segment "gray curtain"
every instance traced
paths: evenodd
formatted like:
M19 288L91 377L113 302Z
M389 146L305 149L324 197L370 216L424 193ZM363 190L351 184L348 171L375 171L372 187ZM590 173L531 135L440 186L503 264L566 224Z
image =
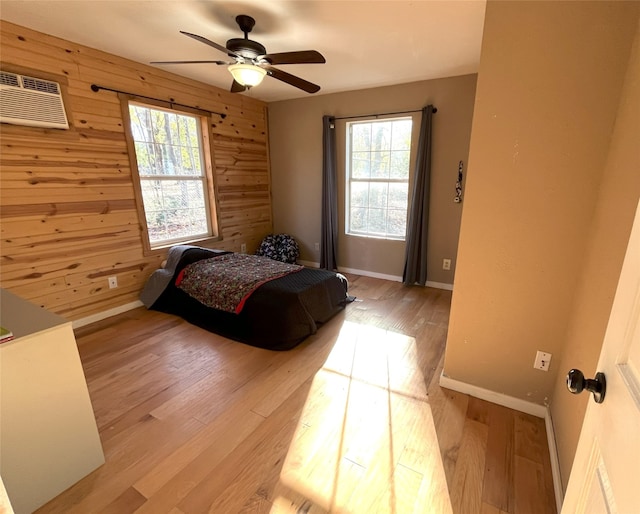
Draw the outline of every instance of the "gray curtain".
M336 254L338 230L337 197L337 183L335 118L330 116L323 116L323 172L322 195L322 216L320 254L320 268L331 270L337 270Z
M407 230L405 258L405 266L403 274L403 283L407 285L418 284L424 286L427 280L427 248L429 213L431 158L431 152L432 148L431 141L433 106L429 105L422 109L422 117L414 178L412 202Z

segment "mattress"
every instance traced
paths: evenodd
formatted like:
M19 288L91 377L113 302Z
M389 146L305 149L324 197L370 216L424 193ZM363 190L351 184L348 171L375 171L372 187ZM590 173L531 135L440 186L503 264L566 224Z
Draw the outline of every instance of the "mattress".
M196 261L230 253L184 245L170 249L166 269L156 271L150 278L141 296L144 303L151 309L176 315L195 325L228 338L250 345L273 350L286 350L294 347L310 335L316 333L319 327L343 309L349 300L347 293L348 285L347 279L341 274L325 270L306 268L262 284L246 299L242 311L237 314L208 307L174 285L183 268Z

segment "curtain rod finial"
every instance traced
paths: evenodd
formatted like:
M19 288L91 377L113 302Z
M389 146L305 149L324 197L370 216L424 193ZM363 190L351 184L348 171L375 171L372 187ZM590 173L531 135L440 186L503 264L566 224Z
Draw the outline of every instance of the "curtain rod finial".
M100 90L100 86L96 85L97 84L92 84L91 86L91 90L95 92L98 92Z
M438 109L434 107L433 109L432 107L432 113L435 113L433 114L437 113Z

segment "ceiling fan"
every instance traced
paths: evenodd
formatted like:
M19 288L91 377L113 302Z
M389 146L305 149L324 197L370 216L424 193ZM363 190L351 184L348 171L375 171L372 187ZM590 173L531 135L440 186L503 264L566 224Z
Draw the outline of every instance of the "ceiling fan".
M230 91L235 93L244 91L259 84L266 75L286 83L310 93L315 93L320 90L320 86L312 83L274 67L273 65L317 63L326 63L325 58L317 50L309 50L269 54L263 45L247 37L255 25L255 20L249 15L237 15L236 20L245 38L234 38L227 40L225 47L199 35L183 31L181 33L225 53L235 60L230 62L218 60L192 61L155 61L150 64L181 64L210 63L218 65L229 65L228 68L233 77L233 81Z

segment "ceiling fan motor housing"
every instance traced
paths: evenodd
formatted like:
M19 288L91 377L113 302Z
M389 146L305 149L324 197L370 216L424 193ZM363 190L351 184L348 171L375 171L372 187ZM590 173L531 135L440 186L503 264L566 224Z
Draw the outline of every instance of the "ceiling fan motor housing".
M264 55L267 53L265 47L259 43L250 39L240 38L231 38L226 43L226 48L230 51L241 56L249 59L253 59L260 55Z

